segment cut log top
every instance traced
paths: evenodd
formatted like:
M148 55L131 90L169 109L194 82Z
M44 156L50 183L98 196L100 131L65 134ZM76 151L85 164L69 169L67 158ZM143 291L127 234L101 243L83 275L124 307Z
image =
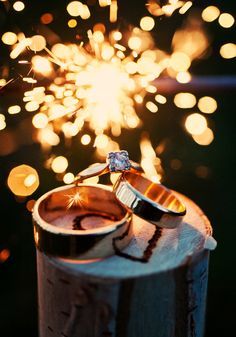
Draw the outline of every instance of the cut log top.
M185 196L175 193L185 204L187 209L187 213L183 218L182 222L176 229L160 229L134 216L134 237L129 246L122 252L139 258L143 256L145 249L147 254L151 254L150 258L148 262L142 262L115 255L100 261L85 263L78 262L57 258L50 258L51 263L69 273L88 277L105 280L120 279L125 279L157 273L163 272L177 268L186 263L192 257L196 256L205 249L211 250L215 248L216 242L212 236L212 229L209 221L198 206ZM166 221L173 221L171 216ZM149 244L149 253L146 249Z

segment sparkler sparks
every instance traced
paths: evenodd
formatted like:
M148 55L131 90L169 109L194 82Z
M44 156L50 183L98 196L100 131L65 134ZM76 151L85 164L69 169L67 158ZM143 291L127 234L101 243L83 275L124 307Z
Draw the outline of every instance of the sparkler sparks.
M158 93L158 77L168 76L180 83L189 83L192 77L190 71L193 61L205 55L209 45L208 38L201 24L189 19L185 25L174 33L171 47L169 52L156 47L151 32L157 25L156 16L171 16L175 11L183 16L194 4L190 1L169 0L162 6L154 0L149 0L147 6L148 13L139 20L140 27L130 27L126 30L113 29L109 32L103 23L97 23L88 30L86 42L74 43L48 42L47 34L26 36L22 33L5 32L0 39L11 49L10 56L13 60L24 54L24 59L18 61L21 66L29 67L29 72L21 78L32 87L24 93L25 110L32 113L32 121L35 137L45 151L51 153L48 167L58 175L63 174L64 183L71 183L74 173L66 172L69 162L64 156L54 156L53 147L58 146L60 142L67 141L81 133L79 139L83 146L94 145L97 157L105 157L107 152L119 150L119 145L115 138L121 134L123 129L135 129L142 126L142 117L139 111L142 106L153 113L159 113L159 104L166 104L166 98ZM217 102L209 96L198 99L191 93L182 92L175 95L174 102L179 109L190 109L198 107L199 111L190 112L186 119L185 128L198 145L209 145L214 138L213 131L208 127L207 118L201 114L211 114L217 109ZM157 157L149 139L146 135L140 142L142 161L147 173L155 182L160 181L163 172L160 161ZM78 20L89 20L92 14L91 8L86 4L79 1L71 1L65 9L70 18L67 22L70 31L77 30ZM208 23L217 19L220 26L230 29L235 19L228 13L223 13L215 6L209 6L202 11L202 19ZM109 19L111 23L119 22L117 0L98 0L98 6L109 7ZM219 48L223 58L234 58L236 45L228 43ZM55 20L51 13L43 13L40 18L41 25L48 25ZM23 109L16 104L7 108L10 115L19 114ZM16 11L24 11L24 2L18 1L13 4ZM6 123L4 115L0 120L0 129L6 129ZM0 82L1 89L11 82L3 78ZM82 132L89 127L91 135ZM157 166L158 173L153 173Z
M37 35L20 41L12 53L18 48L22 51L23 46L38 51L44 49L49 56L33 55L31 62L36 78L23 78L29 83L35 83L38 75L47 76L52 82L46 87L35 87L30 91L25 92L23 101L27 102L25 107L27 111L38 111L31 121L37 130L37 138L44 148L57 145L60 140L57 136L61 132L66 139L76 136L86 123L95 135L94 145L102 157L105 148L110 144L110 150L114 150L119 146L104 133L109 130L114 137L121 135L122 128L132 129L141 126L141 121L136 112L136 104L141 104L149 93L155 94L157 90L151 83L161 75L167 73L177 77L188 70L193 59L201 54L207 46L207 39L200 48L199 52L197 48L197 41L191 37L192 42L187 45L180 45L180 40L185 31L179 31L179 35L174 37L173 43L174 49L171 55L154 47L152 37L147 31L154 27L153 19L149 17L142 17L141 26L144 30L134 27L130 34L125 33L126 44L122 44L123 34L119 30L111 31L106 37L97 25L95 31L88 30L89 43L85 45L66 44L58 43L49 50L45 45L45 40ZM158 105L149 100L146 104L146 108L153 113L158 111ZM19 53L19 49L13 56Z

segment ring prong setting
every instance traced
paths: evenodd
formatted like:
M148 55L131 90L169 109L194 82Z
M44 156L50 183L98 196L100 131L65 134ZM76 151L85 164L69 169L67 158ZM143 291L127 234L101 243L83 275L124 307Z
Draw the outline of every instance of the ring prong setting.
M124 150L121 151L113 152L108 153L107 160L109 167L110 172L116 172L129 171L131 167L131 164L129 158L128 152Z

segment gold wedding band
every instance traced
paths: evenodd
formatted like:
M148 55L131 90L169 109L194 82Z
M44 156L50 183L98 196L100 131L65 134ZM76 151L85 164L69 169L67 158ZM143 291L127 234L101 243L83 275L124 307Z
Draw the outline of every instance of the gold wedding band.
M177 198L173 192L162 185L154 183L145 177L129 172L123 172L114 185L113 190L117 198L121 204L138 216L155 225L166 228L175 228L182 220L182 216L186 214L186 209L183 203Z
M130 241L132 237L132 214L116 200L115 196L110 187L101 185L78 184L80 185L69 185L57 188L45 194L36 202L33 212L34 234L36 246L41 251L47 254L67 258L74 258L82 260L100 259L114 254L116 249L122 250Z

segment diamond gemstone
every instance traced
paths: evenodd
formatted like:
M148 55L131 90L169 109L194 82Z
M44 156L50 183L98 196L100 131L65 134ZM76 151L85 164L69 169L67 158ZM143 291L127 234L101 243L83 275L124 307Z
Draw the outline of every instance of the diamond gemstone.
M123 150L124 151L114 152L110 152L107 157L108 162L109 166L109 170L112 172L116 172L125 171L129 170L131 166L129 159L128 152Z

